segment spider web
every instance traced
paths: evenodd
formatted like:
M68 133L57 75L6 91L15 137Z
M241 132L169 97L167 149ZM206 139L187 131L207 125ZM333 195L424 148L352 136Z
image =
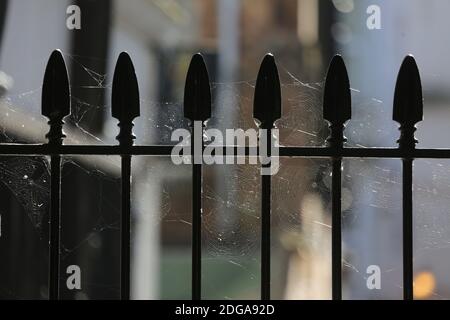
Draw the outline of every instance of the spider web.
M272 178L273 229L272 234L272 284L275 298L329 298L331 228L330 211L330 160L324 159L282 158L279 173ZM344 160L343 169L344 265L345 295L350 298L401 298L401 171L400 160L355 160ZM152 297L190 297L189 250L176 251L190 246L191 213L190 208L190 166L175 167L166 157L142 157L133 157L133 260L134 268L133 284L143 282L156 293ZM204 295L211 298L240 298L259 299L260 205L260 179L258 165L245 164L229 166L205 166L203 194L203 277ZM71 184L68 179L75 170L81 170L82 181L93 185L98 205L94 208L76 207L83 219L76 228L77 233L69 238L62 237L61 267L63 272L69 264L80 264L85 275L82 291L74 295L80 299L119 295L118 252L120 228L120 157L72 156L63 158L63 189ZM449 248L450 238L448 217L450 177L447 161L417 160L415 164L414 201L416 271L433 270L438 275L446 266L445 254ZM275 125L280 129L281 146L322 146L326 140L327 130L321 115L321 98L324 82L306 83L280 63L284 107L283 116ZM0 177L3 184L12 194L35 229L38 240L45 246L49 203L49 177L48 160L44 157L3 157L0 162ZM46 121L39 113L41 87L15 95L9 95L2 100L1 133L5 142L45 142ZM67 126L67 143L82 144L115 144L116 120L109 118L111 104L96 105L72 96L72 113ZM156 101L143 97L141 101L142 116L135 121L136 144L169 144L172 131L177 128L188 128L189 123L182 117L182 101ZM393 146L398 135L395 124L385 128L378 127L377 117L390 112L390 105L352 88L354 114L346 129L349 146L373 147L372 135L380 135ZM213 110L224 110L239 117L235 119L213 115L206 127L227 128L257 128L250 108L256 79L246 81L211 84L213 95L219 97L214 101ZM164 254L168 247L177 256L185 256L186 272L181 276L178 295L162 292L171 280L158 275L180 261L164 264L153 257ZM90 90L103 90L106 97L111 95L111 75L97 73L80 63L77 57L64 52L65 58L75 62L95 84L83 87ZM371 291L366 288L367 270L369 264L380 265L382 272L382 290ZM83 120L96 113L107 114L104 132L96 135L82 125ZM103 277L94 263L101 263L103 258L115 263L113 277ZM221 277L234 277L245 285L246 290L236 290L236 283L228 283L219 291ZM439 285L433 292L434 299L449 298L450 294ZM77 216L64 221L63 228L75 228ZM9 296L20 297L20 293L2 285ZM1 212L2 220L1 238L5 237L5 212ZM40 297L46 297L45 281L41 280ZM81 185L78 189L80 202L85 198ZM136 289L135 295L145 294Z

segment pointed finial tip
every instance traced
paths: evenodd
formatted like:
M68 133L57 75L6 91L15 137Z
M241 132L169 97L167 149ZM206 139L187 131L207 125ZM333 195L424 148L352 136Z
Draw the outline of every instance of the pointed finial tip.
M413 67L418 70L418 68L417 63L415 57L411 54L407 54L409 55L406 55L402 62L402 66L400 67Z
M66 65L63 57L62 50L56 49L50 55L45 71L42 89L42 114L50 119L50 120L64 117L70 114L70 92L69 83Z
M60 49L56 49L51 52L47 65L47 68L60 68L64 67L64 69L66 69L65 62L62 51Z
M393 116L393 120L403 125L407 124L411 126L423 120L423 101L421 80L418 66L413 55L407 55L404 59L400 68L397 78L394 97Z
M258 78L265 77L269 76L270 75L276 75L276 76L273 80L277 81L278 75L278 69L276 64L275 57L270 53L269 53L264 56L260 66L260 69L258 74Z
M112 110L112 116L122 122L131 122L132 120L140 115L140 108L139 91L137 79L134 66L130 56L125 50L119 54L113 76L111 108Z
M205 121L211 117L211 102L210 81L206 65L202 55L203 54L197 53L192 56L188 69L186 77L184 97L184 117L193 121Z
M117 65L121 65L121 66L125 65L133 68L134 71L134 68L133 63L131 57L128 52L124 51L120 53L117 60Z
M62 144L63 140L65 136L63 132L63 119L70 114L70 90L67 70L61 50L54 50L50 56L45 71L42 89L42 98L41 113L49 119L50 130L46 135L49 144Z
M345 63L341 55L337 54L331 60L327 73L323 97L323 118L333 124L342 124L351 119L351 95L349 79Z
M269 64L270 65L275 65L276 68L276 63L274 55L272 53L268 53L266 54L265 54L262 61L261 66Z
M54 57L63 58L63 54L61 50L60 49L56 49L54 50L53 50L50 56L50 57Z
M270 52L264 56L257 77L254 95L253 117L261 122L264 126L270 126L277 120L281 118L281 88L279 76L274 56Z
M335 55L334 55L330 63L330 65L329 69L338 67L347 69L346 68L345 62L342 56L343 55L337 54Z
M192 56L190 64L190 68L199 68L206 69L206 66L203 55L202 54L198 52L199 53L196 53Z

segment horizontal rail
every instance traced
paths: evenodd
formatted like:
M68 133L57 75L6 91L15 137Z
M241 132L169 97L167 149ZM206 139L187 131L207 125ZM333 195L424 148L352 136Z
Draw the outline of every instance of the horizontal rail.
M56 146L44 144L0 144L0 155L127 155L170 156L174 145L135 145L131 146L109 145L64 145ZM422 158L435 159L450 159L450 149L424 149L404 150L396 148L351 148L335 149L324 147L293 147L281 146L279 149L279 157L319 157L366 158L414 158L418 159ZM253 155L257 155L258 148L254 147L226 146L220 146L223 150L223 154L226 155L232 150L235 156L239 156L238 152L244 151L245 156Z

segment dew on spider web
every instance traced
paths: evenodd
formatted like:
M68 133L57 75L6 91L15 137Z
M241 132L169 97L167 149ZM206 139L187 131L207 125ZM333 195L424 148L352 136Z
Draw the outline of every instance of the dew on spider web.
M0 161L0 180L15 196L17 200L23 208L40 237L42 236L42 228L45 223L44 219L48 205L47 201L49 194L50 177L48 169L45 162L42 157L2 157Z

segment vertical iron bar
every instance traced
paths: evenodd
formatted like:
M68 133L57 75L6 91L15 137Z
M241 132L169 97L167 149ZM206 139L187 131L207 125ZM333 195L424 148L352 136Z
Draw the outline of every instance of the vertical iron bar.
M342 234L341 225L342 227L341 218L341 169L342 161L340 157L333 157L332 162L332 183L331 187L332 197L331 203L332 209L332 300L342 300Z
M193 216L192 221L193 226L192 229L192 300L201 300L201 264L202 248L201 244L202 238L201 226L202 220L202 163L196 163L196 156L195 133L194 126L192 128L191 151L193 161L192 182L192 211ZM202 141L202 148L199 150L203 150L203 138ZM204 136L202 132L200 136Z
M261 300L270 300L271 290L271 175L265 174L262 175L261 198ZM271 143L271 139L272 133L270 127L267 131L267 139L266 143L268 156L270 157ZM270 163L262 165L265 168L270 168Z
M332 178L331 191L332 195L331 199L332 229L332 300L342 300L342 229L341 196L341 177L342 157L340 155L346 140L344 135L345 123L351 119L351 101L350 84L345 64L341 56L335 55L331 62L328 71L325 84L323 106L323 116L329 123L330 134L327 140L328 146L332 152Z
M405 158L402 160L403 166L403 183L402 187L403 191L403 278L404 290L403 292L405 300L413 300L413 218L412 177L413 160L410 158Z
M46 136L48 140L48 144L51 148L61 146L65 137L66 137L63 131L64 117L70 114L70 94L69 83L66 66L61 51L55 49L50 56L45 72L42 90L42 115L46 116L49 120L48 122L50 129ZM49 253L49 267L48 292L50 300L59 300L59 286L60 264L59 258L60 252L61 207L60 199L61 195L61 155L52 149L50 159L50 173L51 177L50 192L50 210Z
M211 95L208 72L203 57L198 53L192 57L186 77L184 96L184 117L191 121L191 149L192 171L192 288L192 300L201 300L201 264L202 250L201 246L202 236L201 228L202 218L202 177L203 131L204 122L211 117Z
M402 187L403 224L402 228L403 234L403 296L404 300L413 300L414 296L413 287L413 189L413 154L417 141L414 136L416 129L415 125L419 122L423 120L423 102L421 81L419 71L415 60L413 56L409 55L403 61L397 79L394 98L393 113L393 120L400 124L400 137L398 141L399 147L403 154L402 165L403 176Z
M122 199L121 203L120 250L120 296L121 300L130 300L130 278L131 272L130 263L131 253L130 243L131 227L131 156L129 147L132 147L135 137L132 132L133 124L133 119L140 115L140 109L139 90L134 67L130 57L126 52L122 52L119 56L116 65L114 73L112 91L111 108L113 117L119 120L119 133L116 138L123 149L121 156L121 191Z
M259 159L264 160L261 167L261 269L261 300L270 300L271 290L271 173L271 167L272 129L276 120L280 119L281 115L281 87L277 68L274 56L268 52L264 57L259 70L256 82L254 97L253 117L259 121L262 131L260 135L260 147L266 148L264 155L262 148L258 148ZM265 135L265 145L261 145L264 141L261 140Z
M61 157L58 155L52 155L50 161L50 172L51 176L50 195L50 240L49 245L50 255L49 278L49 300L59 300L59 286L60 264L59 256L60 254L60 227L61 229L60 221L61 217L60 206L60 189Z
M130 190L131 180L131 155L121 155L121 192L122 196L121 209L121 277L120 275L121 283L121 300L130 300L130 230L131 212L130 207L131 205L130 200L131 194Z

